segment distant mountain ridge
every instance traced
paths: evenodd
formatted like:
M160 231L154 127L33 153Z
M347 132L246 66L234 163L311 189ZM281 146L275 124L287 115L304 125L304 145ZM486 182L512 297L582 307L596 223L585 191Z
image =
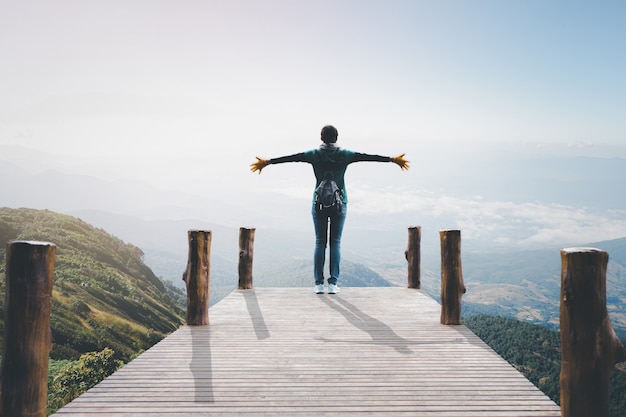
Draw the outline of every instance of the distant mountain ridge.
M465 314L485 314L509 317L542 325L552 328L557 328L559 324L561 265L560 249L556 247L552 250L518 251L496 254L466 253L463 257L464 276L467 292L463 298ZM584 246L606 251L609 255L606 286L607 306L612 323L621 338L626 338L626 237L607 241L590 243Z
M297 259L291 261L279 264L274 267L266 269L254 277L254 285L261 287L312 287L313 265L311 260ZM361 264L348 261L342 261L341 267L340 286L349 287L387 287L395 285L377 273Z

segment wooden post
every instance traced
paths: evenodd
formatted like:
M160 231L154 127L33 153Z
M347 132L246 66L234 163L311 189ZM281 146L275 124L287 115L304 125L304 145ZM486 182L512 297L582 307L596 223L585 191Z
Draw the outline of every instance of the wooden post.
M461 324L461 299L466 290L463 282L461 256L461 239L460 230L440 230L441 256L441 300L442 304L440 322L441 324L450 325L456 325Z
M240 228L239 241L239 264L238 266L239 280L238 289L253 289L253 277L252 272L255 229L251 228L247 229L248 228Z
M51 343L50 316L56 246L49 242L14 241L7 244L6 257L5 327L4 333L0 396L1 410L2 416L27 416L46 417L48 370L48 366Z
M210 293L210 263L211 231L189 230L188 235L189 250L187 268L183 275L183 279L186 283L187 295L187 312L186 321L188 325L206 325L209 323L208 308Z
M408 263L408 288L420 289L421 287L420 262L421 263L420 247L421 241L421 226L408 227L408 244L407 249L405 252L405 257Z
M567 248L561 250L561 266L560 331L562 360L560 378L560 394L561 416L566 417L592 416L603 417L609 416L609 376L614 366L620 359L623 353L623 347L611 326L606 307L606 273L608 261L608 252L593 248Z

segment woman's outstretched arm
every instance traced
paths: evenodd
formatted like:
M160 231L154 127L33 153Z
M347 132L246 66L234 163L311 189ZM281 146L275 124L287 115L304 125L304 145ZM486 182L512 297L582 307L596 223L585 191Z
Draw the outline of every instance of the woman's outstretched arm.
M403 170L409 170L409 161L404 158L405 152L395 157L367 154L355 152L353 156L352 162L364 161L381 162L392 162L399 166Z
M306 162L311 163L310 157L310 153L301 152L291 155L268 159L267 160L256 156L257 161L251 164L250 167L251 171L254 172L258 171L260 175L263 168L271 164L278 164L290 162Z

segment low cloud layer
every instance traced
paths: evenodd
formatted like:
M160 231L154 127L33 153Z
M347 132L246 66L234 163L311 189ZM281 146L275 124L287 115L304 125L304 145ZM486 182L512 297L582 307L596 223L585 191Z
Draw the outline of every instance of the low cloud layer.
M457 228L463 231L464 238L482 241L490 241L497 245L523 248L561 244L579 245L604 240L626 237L626 210L609 210L599 211L567 205L536 202L517 203L476 197L470 199L424 191L391 190L387 191L378 191L367 189L353 189L352 193L351 212L374 217L378 216L393 217L399 222L411 216L414 220L421 219L427 224L437 225L441 228Z

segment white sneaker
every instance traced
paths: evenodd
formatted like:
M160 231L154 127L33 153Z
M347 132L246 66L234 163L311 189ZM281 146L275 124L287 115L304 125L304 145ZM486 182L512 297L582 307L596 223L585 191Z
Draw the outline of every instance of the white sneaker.
M323 284L319 284L314 287L314 290L316 294L323 294L324 292L324 286Z
M336 294L340 292L340 288L335 284L329 284L328 289L328 294Z

